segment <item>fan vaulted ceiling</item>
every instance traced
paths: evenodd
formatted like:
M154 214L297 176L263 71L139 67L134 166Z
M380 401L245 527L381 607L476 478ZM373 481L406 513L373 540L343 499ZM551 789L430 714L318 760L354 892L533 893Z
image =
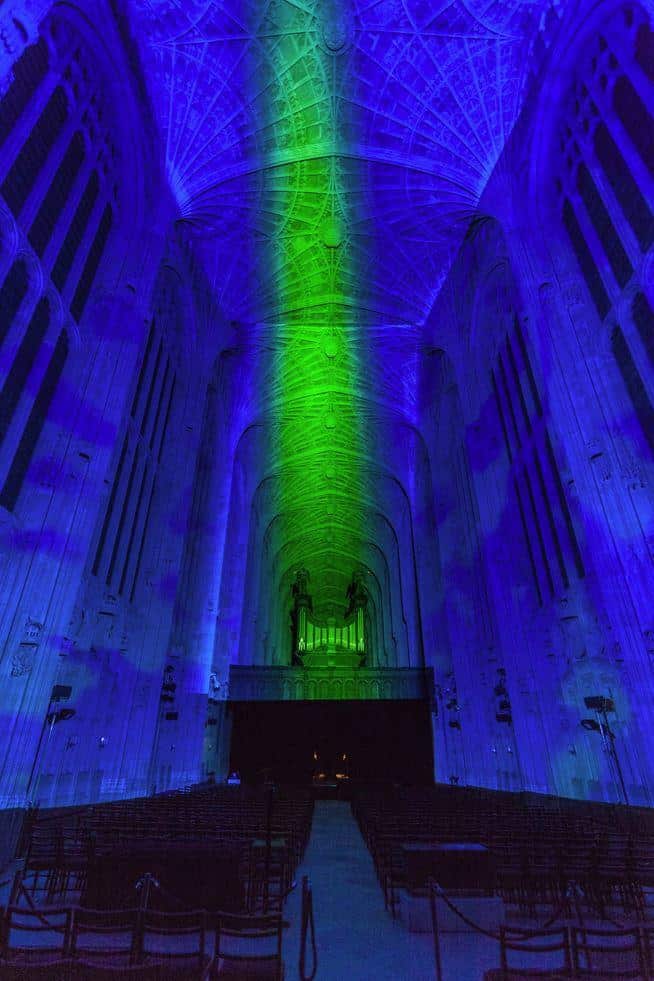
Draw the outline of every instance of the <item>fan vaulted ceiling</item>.
M277 315L280 265L303 263L302 289L313 307L330 282L330 237L347 256L345 292L358 297L355 307L362 317L380 322L420 322L428 312L461 235L519 111L531 47L545 6L541 0L210 0L127 0L165 144L167 172L182 213L204 244L205 257L228 318L244 322L272 320ZM332 160L331 194L302 194L326 157ZM329 221L335 212L342 227L336 234Z
M534 42L547 0L125 0L161 131L168 177L184 221L226 317L245 326L258 362L254 413L265 419L266 439L244 464L265 491L252 501L258 519L238 534L250 554L270 554L272 593L289 597L289 582L298 566L310 567L316 608L330 614L341 608L353 567L377 561L376 580L388 579L394 563L378 529L386 526L400 543L399 526L410 520L394 488L403 484L406 500L414 499L404 472L415 453L388 444L393 424L398 445L417 423L415 383L419 333L483 189L517 117ZM244 572L234 566L230 580L239 583Z

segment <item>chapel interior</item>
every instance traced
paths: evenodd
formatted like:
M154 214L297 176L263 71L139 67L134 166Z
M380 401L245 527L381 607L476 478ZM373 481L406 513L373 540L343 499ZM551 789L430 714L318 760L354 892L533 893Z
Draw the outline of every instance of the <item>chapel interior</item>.
M529 977L654 978L654 4L642 0L0 0L0 978L425 978L496 981Z

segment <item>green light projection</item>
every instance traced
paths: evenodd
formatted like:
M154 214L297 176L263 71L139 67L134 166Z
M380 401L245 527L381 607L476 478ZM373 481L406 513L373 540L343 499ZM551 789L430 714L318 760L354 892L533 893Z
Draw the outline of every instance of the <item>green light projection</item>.
M352 285L356 278L348 236L352 171L343 169L344 143L338 98L344 30L338 6L319 1L301 9L287 7L293 23L275 37L272 64L276 98L288 99L289 109L272 117L285 120L285 154L295 162L267 169L269 212L279 216L270 244L277 288L277 323L274 373L275 383L272 472L279 475L281 504L274 548L282 555L287 587L298 565L305 565L311 576L310 588L317 616L341 618L346 604L346 590L354 569L361 560L364 490L363 485L361 431L357 400L362 384ZM279 599L286 604L291 591Z

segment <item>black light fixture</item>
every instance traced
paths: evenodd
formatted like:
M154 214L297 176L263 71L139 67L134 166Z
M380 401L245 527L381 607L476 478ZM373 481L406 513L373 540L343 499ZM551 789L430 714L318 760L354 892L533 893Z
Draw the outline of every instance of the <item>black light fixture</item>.
M584 703L586 708L600 712L606 713L615 711L615 706L612 698L601 695L596 695L594 696L588 696L584 697Z
M605 695L584 696L585 708L596 711L596 718L587 718L579 720L582 727L588 731L599 733L602 737L606 749L615 767L625 804L629 805L629 801L621 765L615 742L615 734L609 725L608 712L615 712L615 704L613 698Z
M587 718L581 720L581 724L586 730L590 731L594 731L601 732L601 727L599 723L596 719Z
M68 708L69 709L61 709L55 712L50 712L46 718L46 722L52 725L60 722L69 720L71 718L76 714L76 710Z
M53 710L53 704L68 699L72 693L72 686L68 685L55 684L52 689L46 713L43 722L35 754L26 789L26 797L28 797L37 767L46 728L49 725L48 736L48 742L56 723L71 719L75 714L75 709L70 708Z
M72 693L72 686L68 685L58 685L53 686L51 697L51 701L58 701L66 699L70 697Z

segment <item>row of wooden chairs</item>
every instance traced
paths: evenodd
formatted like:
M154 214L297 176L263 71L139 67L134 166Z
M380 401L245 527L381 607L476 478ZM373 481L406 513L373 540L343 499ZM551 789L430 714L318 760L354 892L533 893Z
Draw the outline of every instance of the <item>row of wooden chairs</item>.
M406 881L403 844L409 841L474 841L486 844L494 856L498 889L506 903L517 905L525 913L536 916L541 906L557 907L563 900L570 880L577 883L586 906L601 917L610 906L643 917L647 887L654 886L654 830L650 819L645 818L642 827L625 812L617 814L610 806L590 802L538 800L537 796L463 788L438 787L397 795L361 793L353 798L353 811L373 859L386 907L395 913L398 893Z
M173 792L154 798L115 802L91 807L61 809L30 815L29 830L25 838L25 865L42 900L49 904L71 898L97 902L86 890L89 869L105 856L140 847L139 843L159 842L164 853L168 844L192 846L199 843L210 846L215 855L231 856L238 852L238 878L242 885L233 891L244 896L243 908L253 912L262 909L262 896L266 899L266 909L280 908L280 897L286 892L304 852L310 831L313 811L313 798L302 791L277 791L274 796L270 829L275 845L271 862L261 862L261 843L268 831L268 802L259 790L211 787L191 792ZM270 880L264 885L262 877L265 870Z
M0 945L0 978L37 978L150 977L187 979L263 977L280 980L283 976L282 939L283 924L281 913L254 916L200 911L169 913L138 909L94 910L81 907L35 907L9 906L2 913Z
M215 827L217 816L225 828L250 823L259 828L267 815L268 801L261 789L212 787L204 790L170 792L153 797L114 801L95 805L50 809L44 812L37 809L30 814L29 830L44 832L45 840L52 831L63 834L64 843L76 841L80 832L94 832L101 837L121 827L148 834L155 825L165 830L173 821L179 833L190 832L194 834ZM275 791L273 813L285 823L306 819L313 806L311 795L282 788Z
M548 979L594 979L598 981L627 981L634 978L649 981L654 977L654 928L641 925L630 929L610 930L570 926L533 931L506 926L500 927L500 966L484 972L484 981L524 981L535 978Z

